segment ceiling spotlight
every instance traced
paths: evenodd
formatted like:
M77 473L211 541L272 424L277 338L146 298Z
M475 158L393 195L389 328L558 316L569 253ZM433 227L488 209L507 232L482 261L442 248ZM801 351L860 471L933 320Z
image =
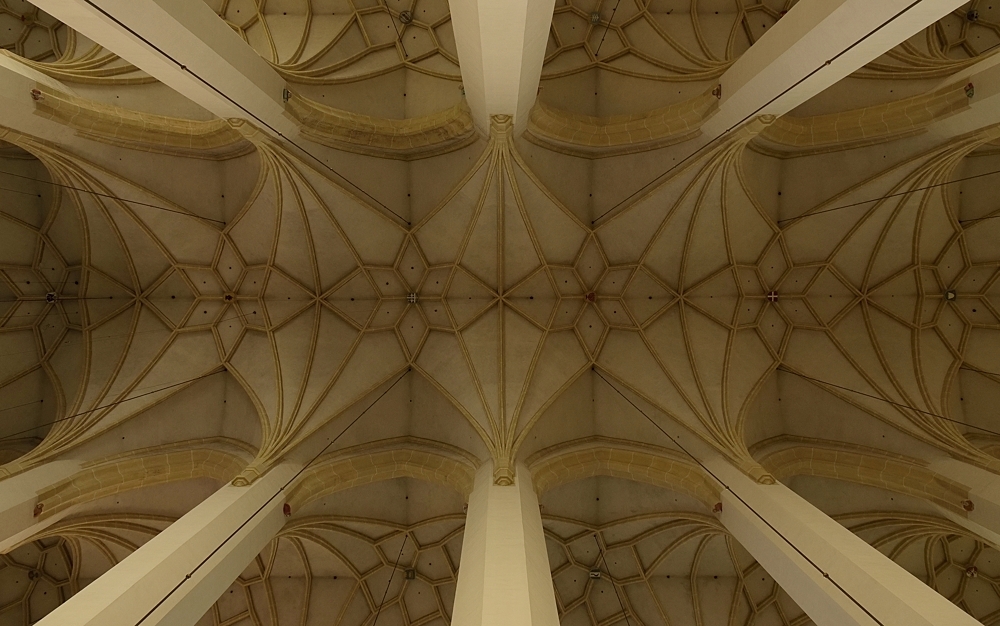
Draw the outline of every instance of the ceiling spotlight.
M418 294L416 293L409 293L406 298L407 302L411 304L413 304L417 303L418 299Z
M409 11L402 11L399 15L399 19L402 24L408 24L412 23L413 19L413 14Z
M408 580L415 580L416 576L416 572L415 569L406 569L405 572L405 579Z
M602 572L598 569L594 569L589 572L589 577L592 579L601 579L602 575Z
M45 299L46 303L55 303L58 299L58 295L54 292L50 292L46 294Z
M946 301L955 301L957 298L957 293L955 289L951 289L944 292L944 297Z
M590 18L591 24L595 25L600 24L601 20L601 18L600 13L595 11L591 14Z
M966 16L969 22L976 22L979 18L979 14L978 10L974 9L968 11Z

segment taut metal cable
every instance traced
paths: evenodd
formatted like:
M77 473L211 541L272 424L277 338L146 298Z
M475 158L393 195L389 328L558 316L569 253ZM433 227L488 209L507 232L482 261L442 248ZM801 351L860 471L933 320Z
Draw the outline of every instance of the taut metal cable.
M598 548L600 558L604 565L604 569L608 574L609 581L614 589L624 617L626 621L627 626L631 626L628 614L625 607L620 593L617 586L614 581L607 564L604 550L596 533L595 532L594 538Z
M875 622L881 626L886 625L880 620L832 577L774 526L771 522L759 513L741 496L685 447L675 438L668 433L653 419L598 371L595 366L592 370L599 377L676 446L689 457L728 492L741 503L810 565L856 606Z
M384 591L383 596L377 609L372 626L377 626L378 620L385 601L395 573L398 567L399 562L408 538L408 534L404 532L403 540L398 554L388 581Z
M34 426L30 428L0 437L0 441L11 439L24 434L32 432L44 426L48 426L101 410L115 407L125 402L148 396L169 389L200 380L224 371L224 369L217 369L216 371L166 386L135 396L116 401L106 405L100 406L81 412ZM43 400L27 403L32 404L43 402Z
M954 423L973 429L985 432L993 435L1000 436L1000 432L994 431L989 429L964 422L935 413L890 400L886 398L877 396L819 379L811 377L783 367L777 367L778 371L782 371L812 382L842 390L901 408L907 409ZM1000 376L1000 375L969 367L960 367L967 371L973 371L988 376Z
M901 192L890 193L876 198L854 202L849 204L836 206L791 218L787 218L776 221L778 225L786 222L802 220L807 218L826 213L854 207L895 197L904 196L922 191L984 177L997 174L1000 174L1000 170L992 171L970 176L933 184ZM960 223L972 222L995 217L1000 217L1000 215L970 220L960 220Z
M271 496L202 560L141 618L135 625L138 626L144 622L203 566L236 535L259 514L266 508L309 467L317 460L333 445L376 404L398 384L412 369L408 368L339 433L330 441Z
M198 74L125 24L91 0L84 0L88 5L119 26L150 48L223 98L237 108L279 137L288 142L328 171L373 202L398 218L409 226L410 222L394 211L318 157L307 150L294 140L286 136L279 130L258 116Z
M602 46L607 35L614 17L616 13L617 9L620 4L621 0L617 0L605 28L604 32L597 48L594 54L595 60L599 55L599 53Z
M180 214L191 218L225 225L226 222L196 215L192 213L164 207L140 201L124 199L112 194L107 194L52 181L22 175L6 171L0 170L0 174L7 175L22 179L89 194L126 203L138 205L163 211L173 213ZM26 195L36 195L41 198L41 194L29 194ZM8 189L3 189L6 191L15 191Z
M729 133L738 128L763 110L801 84L832 64L836 60L846 54L916 6L921 4L922 0L916 0L885 21L877 27L853 43L776 95L737 122L726 129L676 163L629 195L615 204L591 221L592 225L637 196L667 176L676 169Z

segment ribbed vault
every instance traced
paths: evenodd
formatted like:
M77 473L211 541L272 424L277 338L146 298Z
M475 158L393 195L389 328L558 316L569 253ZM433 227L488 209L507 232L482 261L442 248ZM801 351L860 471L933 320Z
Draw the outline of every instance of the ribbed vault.
M201 620L199 626L350 625L450 625L470 494L483 463L492 464L494 485L513 485L526 468L539 500L560 618L566 626L635 624L805 626L813 622L720 521L727 491L698 458L734 466L759 486L783 483L985 624L1000 623L997 548L967 529L975 488L941 472L941 460L957 460L989 476L1000 471L1000 211L995 200L1000 133L993 125L953 138L940 125L977 103L959 72L988 63L1000 32L1000 7L973 0L781 118L750 115L740 127L709 144L701 128L719 112L718 79L802 1L621 2L611 19L611 5L568 1L555 6L537 106L525 134L517 136L510 116L493 115L488 137L477 136L464 96L449 6L442 0L379 3L276 0L208 0L208 17L289 86L273 103L300 134L283 140L262 121L218 117L28 4L0 0L0 74L12 63L38 87L12 100L46 137L0 125L0 481L68 459L79 465L38 492L37 534L0 557L0 624L32 624L168 527L222 485L251 486L277 466L305 466L285 487L285 526Z

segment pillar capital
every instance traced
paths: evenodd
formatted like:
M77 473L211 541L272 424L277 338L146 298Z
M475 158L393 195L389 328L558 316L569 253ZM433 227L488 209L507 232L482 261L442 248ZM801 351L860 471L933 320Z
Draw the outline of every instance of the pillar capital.
M143 626L188 626L197 622L285 524L284 497L280 490L298 471L299 465L283 464L272 469L250 486L240 487L227 484L39 622L43 626L95 626L111 624L137 624L142 621Z
M929 590L923 582L782 484L765 485L752 480L736 468L721 460L715 459L706 464L730 489L723 492L720 519L727 529L774 578L818 626L976 626L978 622L946 598Z
M517 479L513 485L498 485L494 479L494 463L486 462L477 472L474 490L470 496L452 622L453 626L558 626L559 621L538 502L528 470L522 465L516 468Z
M527 126L529 112L536 99L555 4L553 0L452 0L449 4L466 97L476 125L484 135L489 134L492 115L509 115L517 132Z
M7 477L0 477L0 553L6 552L16 545L31 538L37 532L61 519L60 515L46 517L44 521L39 519L39 494L48 488L72 476L80 470L81 462L73 460L55 460L31 468L23 472Z
M1000 546L1000 475L957 459L946 457L932 462L929 469L967 487L969 492L969 498L965 506L966 514L962 515L939 507L942 514L995 546Z

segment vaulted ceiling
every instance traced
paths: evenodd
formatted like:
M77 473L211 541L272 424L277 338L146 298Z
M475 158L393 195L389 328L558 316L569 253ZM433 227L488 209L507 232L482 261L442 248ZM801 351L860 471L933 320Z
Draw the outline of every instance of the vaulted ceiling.
M201 621L201 625L365 624L377 610L396 557L415 575L389 585L380 621L404 625L449 624L464 525L463 507L476 467L490 459L500 485L529 469L540 497L559 609L564 625L640 623L805 626L809 619L710 513L718 490L642 413L678 426L761 482L781 480L987 624L1000 612L996 547L945 520L928 502L956 508L962 494L839 479L852 458L874 458L919 472L943 455L1000 472L1000 438L967 427L995 428L1000 375L1000 214L990 178L1000 167L996 128L948 138L927 129L968 105L964 84L942 84L1000 43L1000 9L975 0L779 119L761 118L688 160L699 126L712 112L716 80L796 2L622 2L609 26L610 6L572 0L556 4L537 103L525 134L516 135L510 118L494 116L489 137L477 136L465 103L448 2L208 0L210 8L290 83L289 112L310 142L300 151L244 121L220 119L24 1L0 0L0 45L42 77L30 111L51 136L0 126L0 477L65 457L82 461L86 471L45 493L46 513L63 515L41 535L0 556L0 624L32 624L225 483L250 484L282 458L304 460L366 410L297 488L293 519ZM588 576L604 549L615 584Z

